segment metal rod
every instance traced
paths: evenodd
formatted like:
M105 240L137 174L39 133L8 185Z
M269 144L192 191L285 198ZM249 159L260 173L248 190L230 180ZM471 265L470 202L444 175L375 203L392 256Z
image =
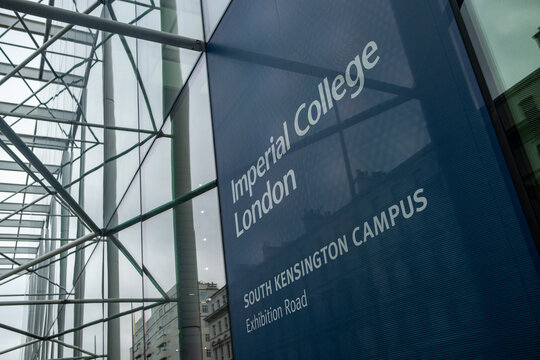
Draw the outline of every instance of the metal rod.
M154 131L157 131L153 113L145 86L137 66L136 62L132 53L124 36L122 35L118 35L127 56L129 60L133 71L136 78L145 103L152 126ZM112 20L117 21L117 19L112 6L110 2L105 5L108 9Z
M32 345L42 340L36 339L29 342L4 350L0 351L0 355L2 355L18 349L23 348L27 346Z
M56 51L51 50L47 50L47 54L51 54L64 56L78 59L83 60L90 60L86 57L84 57L72 54L65 53L61 53ZM17 44L9 42L0 41L0 45L12 46L18 48L30 50L34 51L36 47L24 46L26 45ZM100 62L101 60L92 59L92 61L96 62Z
M23 211L29 207L33 205L47 197L51 195L50 194L46 194L42 196L27 204L13 212L1 219L0 218L0 223L10 218L20 212Z
M87 356L69 357L60 357L48 359L51 360L88 360L100 358L105 358L108 356L102 355L100 356L98 355L94 356Z
M56 338L56 337L84 329L84 328L107 322L121 317L127 315L140 311L145 311L153 308L157 306L161 305L161 303L154 303L154 304L143 306L141 306L128 310L106 318L92 321L78 327L73 328L65 331L63 333L59 333L51 335L45 338L46 339ZM0 326L2 325L0 322Z
M39 4L28 0L2 0L0 6L6 9L55 20L62 22L85 27L123 35L140 39L192 50L197 51L204 51L204 45L203 41L159 31L119 22L88 15L86 13L80 13L46 5Z
M42 340L44 340L44 338L42 337L26 331L1 323L0 324L0 328L2 328L6 330L21 334L22 335L32 338Z
M44 296L56 296L60 294L58 293L53 293L35 294L28 294L22 293L20 294L0 294L0 297L25 297Z
M114 298L110 299L64 299L42 300L24 300L4 301L0 301L0 306L10 306L33 305L51 305L86 304L116 303L152 303L156 302L161 303L176 302L178 299L150 298ZM45 295L41 294L40 296Z
M83 118L86 122L86 117L82 111L80 103L64 80L63 76L59 76L50 62L47 58L46 55L42 54L42 58L48 66L56 78L64 85L65 89L73 100L77 106L77 113L82 115ZM17 18L21 21L21 25L26 29L29 36L37 47L39 46L36 40L33 35L25 24L24 21L16 11ZM69 137L60 126L58 126L65 135ZM75 136L69 138L72 142ZM95 40L94 43L95 45Z
M1 138L0 141L0 146L18 165L25 171L29 174L29 175L34 181L39 183L49 194L54 195L55 193L46 186L41 179L38 178L34 173L14 152ZM2 121L4 119L0 118L1 122Z
M0 281L27 269L44 261L57 255L78 245L93 239L99 235L99 233L92 233L84 236L55 250L45 254L33 260L10 271L3 275L0 275Z
M97 357L99 356L95 354L87 351L77 346L74 346L58 340L54 339L48 339L48 341L54 342L62 346L64 346L81 352L89 355L92 357Z
M40 172L43 177L57 192L61 199L65 201L73 211L94 233L98 234L102 231L99 227L88 215L50 172L30 149L26 145L11 128L4 119L0 116L0 130L29 162L35 168Z
M117 233L133 225L147 220L151 218L175 207L192 199L197 196L202 194L216 187L217 185L216 179L186 194L164 204L149 211L144 214L139 215L133 218L113 227L104 230L104 234L108 235Z
M19 118L44 121L64 124L98 128L110 130L116 130L121 131L142 133L155 135L158 134L158 131L139 129L125 127L115 126L109 126L101 124L93 123L82 122L73 120L64 120L56 118L49 118L37 115L0 111L0 115L5 116L17 117ZM171 137L171 135L160 134L160 136ZM94 144L96 142L90 141Z
M9 79L16 74L36 57L42 53L57 40L60 38L74 27L74 24L70 24L66 26L56 34L24 60L8 74L3 77L0 81L0 86L6 82ZM24 3L36 4L28 1L18 0L12 1L6 0L2 0L0 7L7 8L8 1L17 8L22 5L23 9L26 5ZM84 13L86 14L90 13L100 5L101 5L101 1L97 1L89 7ZM20 12L25 12L24 9Z
M91 169L87 171L81 176L77 179L73 180L73 181L65 187L68 188L79 182L87 176L96 171L100 169L104 166L109 162L114 161L119 158L127 154L138 147L142 146L145 143L154 137L153 135L149 135L144 139L140 142L133 145L129 148L118 154L108 159Z

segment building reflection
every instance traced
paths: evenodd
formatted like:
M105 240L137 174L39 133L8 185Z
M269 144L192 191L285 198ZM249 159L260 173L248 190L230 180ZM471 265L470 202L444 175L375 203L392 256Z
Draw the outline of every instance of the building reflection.
M150 315L145 322L142 318L134 322L132 332L133 345L130 351L130 360L150 359L155 360L164 360L179 359L179 336L177 307L175 302L170 302L156 307L150 310ZM230 344L229 317L228 313L226 287L219 289L216 283L209 283L199 282L199 293L202 354L202 359L232 359L232 349ZM176 298L176 287L172 287L167 293L170 298ZM221 357L217 357L218 352L224 345L229 346L220 352ZM214 347L216 356L212 356Z

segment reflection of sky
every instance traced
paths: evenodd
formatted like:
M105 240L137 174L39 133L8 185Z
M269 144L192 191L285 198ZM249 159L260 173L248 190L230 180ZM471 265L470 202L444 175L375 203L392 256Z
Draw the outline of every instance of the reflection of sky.
M540 50L532 36L537 33L540 26L540 0L475 0L466 2L468 8L476 19L487 44L486 45L493 60L501 82L500 86L502 91L508 89L540 66Z

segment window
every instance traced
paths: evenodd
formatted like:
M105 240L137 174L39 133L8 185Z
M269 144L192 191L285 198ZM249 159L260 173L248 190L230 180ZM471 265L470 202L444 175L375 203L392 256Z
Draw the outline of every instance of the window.
M226 295L223 295L222 300L223 300L223 304L227 303L226 302Z
M205 341L208 341L206 342L210 341L210 334L206 333L208 334L205 334Z
M212 304L212 312L216 311L215 310L215 304Z
M224 324L226 330L228 327L228 319L226 316L224 319Z
M202 307L202 313L208 313L208 306L207 304L203 304Z
M211 350L210 349L206 349L206 357L210 358L212 354L211 355Z
M215 336L216 336L216 328L215 324L213 325L212 326L212 335Z
M220 301L218 298L217 303L217 307L219 310L220 306Z
M222 331L222 323L220 319L218 322L218 328L220 334Z
M229 341L227 344L228 357L230 358L231 356L231 348L230 344L231 345Z

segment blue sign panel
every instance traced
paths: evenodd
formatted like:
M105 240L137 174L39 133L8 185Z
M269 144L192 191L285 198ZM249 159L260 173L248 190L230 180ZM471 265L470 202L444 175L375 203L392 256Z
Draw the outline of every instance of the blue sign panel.
M540 293L536 253L451 11L446 1L361 0L296 0L234 0L208 46L208 64L235 359L468 359L534 358L540 354Z

